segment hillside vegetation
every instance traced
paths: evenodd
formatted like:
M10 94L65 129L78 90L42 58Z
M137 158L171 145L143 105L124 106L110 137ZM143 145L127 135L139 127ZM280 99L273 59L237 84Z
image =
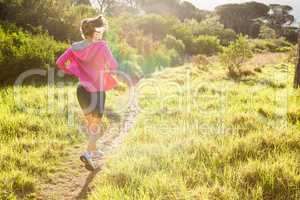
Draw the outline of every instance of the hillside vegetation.
M273 6L255 2L239 4L229 4L217 7L215 12L205 11L186 1L171 0L165 1L149 0L145 1L140 0L122 1L118 3L114 0L108 1L96 1L102 2L104 10L99 11L87 1L63 0L58 1L48 0L2 0L0 4L0 67L3 72L0 76L0 84L12 84L22 72L32 69L40 69L47 70L55 68L55 59L74 42L82 40L80 32L80 22L85 18L96 16L103 12L108 21L109 27L103 38L108 41L110 47L119 64L119 69L134 78L149 75L155 71L170 67L178 66L190 61L192 57L200 54L210 56L222 53L223 49L235 41L239 34L248 35L251 39L253 52L288 52L297 39L297 27L286 26L295 20L290 13L293 8L283 5ZM282 12L277 12L272 15L268 13L282 8ZM40 77L39 81L47 82L45 77ZM29 77L29 79L36 79L36 77Z
M299 106L300 100L299 91L292 91L293 65L285 63L285 56L276 55L272 56L264 56L264 58L270 60L263 64L262 73L257 72L255 75L236 81L228 78L225 68L217 61L213 61L207 70L200 66L188 65L163 71L140 83L139 96L141 114L135 126L118 153L110 158L104 170L94 183L95 188L88 199L227 199L263 199L267 200L300 199L300 189L299 156L300 150L299 122L300 114ZM271 59L276 58L276 63ZM253 61L260 58L256 57Z
M61 87L56 85L42 86L25 86L19 87L8 87L0 89L0 107L1 111L0 116L0 165L1 169L0 174L0 199L37 199L36 194L40 189L40 185L44 182L51 182L55 183L54 174L58 172L67 173L64 160L75 146L79 144L84 146L86 131L84 127L84 120L76 98L76 88L74 85ZM115 101L120 94L117 91L107 96L107 109L117 110ZM110 122L105 115L104 122L104 127L109 127Z
M86 196L91 181L93 188L87 198L92 200L145 199L233 199L300 200L300 107L300 89L292 89L294 73L295 83L299 81L300 73L295 73L294 66L299 57L299 50L296 46L298 27L293 27L294 19L291 6L253 2L219 5L212 11L202 10L188 1L170 0L154 0L98 1L98 7L87 0L0 0L0 7L0 200L39 199L42 195L41 190L52 184L57 186L43 191L47 197L61 185L66 186L60 191L69 193L64 198L76 195L75 191L85 190L82 195ZM102 160L105 165L101 173L94 172L86 178L84 173L71 184L56 184L58 180L64 183L69 183L72 172L81 173L84 167L76 164L85 144L84 117L77 100L76 91L77 78L59 72L55 61L73 42L82 40L80 29L80 20L98 16L101 12L109 24L104 37L118 63L118 69L128 75L138 83L135 88L140 110L135 124L122 145L115 145L116 153ZM121 118L125 111L120 111L120 107L127 108L119 97L127 94L128 87L124 83L107 95L106 108ZM21 76L33 70L45 74L26 77L24 84L20 85L13 84ZM103 126L106 130L114 121L105 113ZM87 179L85 186L77 186L82 177ZM77 161L66 163L66 158ZM128 124L134 124L135 116ZM136 113L129 109L127 114ZM113 136L118 136L119 132L115 131ZM75 190L70 191L69 185Z

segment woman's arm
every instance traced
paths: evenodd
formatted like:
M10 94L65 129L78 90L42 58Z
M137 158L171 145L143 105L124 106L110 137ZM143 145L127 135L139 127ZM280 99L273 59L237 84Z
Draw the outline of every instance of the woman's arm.
M68 48L56 61L57 66L66 73L69 74L73 74L68 68L66 65L67 60L68 61L72 61L72 53L71 48Z
M105 61L108 66L110 70L110 72L115 73L118 67L118 64L111 51L107 44L105 42L104 49Z

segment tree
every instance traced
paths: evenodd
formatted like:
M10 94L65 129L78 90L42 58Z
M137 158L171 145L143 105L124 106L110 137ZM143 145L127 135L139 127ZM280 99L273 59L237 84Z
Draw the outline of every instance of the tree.
M255 22L261 26L267 26L275 30L277 35L286 37L289 41L294 42L298 41L297 40L298 35L297 31L298 29L299 28L290 26L294 21L294 16L289 13L294 9L292 7L287 5L272 4L268 6L270 9L267 16L263 17L258 17L260 18L255 19Z
M137 9L137 0L125 0L125 1L129 7L136 9Z
M49 0L0 0L0 20L15 24L19 27L21 27L25 30L35 34L44 31L48 32L51 35L57 40L69 40L73 41L81 39L79 28L80 21L84 18L92 16L96 14L95 9L89 6L81 5L75 6L71 6L74 1L68 0L61 0L57 1Z
M165 1L157 0L139 0L138 3L139 7L148 13L165 14L175 14L179 5L180 0L163 0Z
M79 5L80 4L87 5L91 5L91 4L90 0L73 0L74 4Z
M200 35L198 37L193 40L193 47L192 45L193 55L195 55L199 54L204 55L211 56L221 51L222 48L220 44L220 41L216 36Z
M241 67L247 60L253 56L247 37L240 35L236 40L235 42L230 44L228 47L224 48L223 52L220 57L221 61L228 69L229 76L235 78L241 76Z
M111 8L117 3L116 0L95 0L96 6L98 10L100 13L104 13L106 10Z
M268 15L269 7L266 5L262 3L252 2L247 2L249 3L235 4L227 4L216 7L216 12L220 17L220 21L226 28L230 28L232 29L237 33L241 33L256 37L258 35L259 31L259 26L256 22L255 24L255 19L262 17L267 17Z
M183 42L180 40L179 40L173 36L171 35L167 35L165 39L164 40L163 39L164 43L168 49L174 49L181 55L183 55L185 50L185 46Z
M231 42L236 38L236 33L231 29L227 28L225 29L223 24L221 24L218 16L210 16L203 20L197 24L195 23L193 26L191 23L191 28L192 26L194 30L193 34L196 35L207 35L216 36L219 38L222 45L227 45Z
M168 18L161 15L155 14L148 14L139 18L136 22L138 28L148 35L152 35L153 38L159 40L164 38L170 31L170 30L172 27L176 22L171 20L171 17Z
M177 8L176 14L181 20L188 19L194 19L198 21L199 22L205 19L206 16L211 13L210 11L202 10L201 10L195 6L191 3L187 1L184 1L180 3Z
M271 27L275 29L281 36L283 32L283 27L286 25L291 25L294 21L294 16L289 13L294 9L292 7L287 5L271 4L270 6L270 10L269 15L267 18L268 21Z
M295 71L294 82L294 88L300 88L300 30L298 33L298 59Z
M291 27L285 27L284 32L284 34L283 34L286 39L290 42L293 43L297 43L298 37L298 32L299 28L297 27L289 26Z
M171 28L170 34L176 37L177 39L182 40L186 48L186 53L189 54L194 54L193 45L193 38L194 38L191 27L187 27L184 23L179 23L175 25Z

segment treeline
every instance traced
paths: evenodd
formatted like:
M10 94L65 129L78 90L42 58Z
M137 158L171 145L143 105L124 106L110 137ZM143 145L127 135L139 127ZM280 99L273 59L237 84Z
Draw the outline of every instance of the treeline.
M263 4L254 2L242 4L230 4L217 7L214 13L199 9L189 2L181 2L177 0L126 0L122 1L108 0L93 0L92 4L87 0L62 0L58 1L48 0L1 0L0 5L0 67L2 71L0 78L0 82L10 82L26 69L37 68L47 68L55 66L55 58L70 44L81 39L79 30L80 20L87 17L92 17L100 13L105 13L109 21L110 26L106 37L119 63L122 70L133 76L138 76L148 74L165 67L178 65L183 63L192 56L201 54L210 56L222 52L224 47L236 40L238 34L244 34L254 38L262 38L255 40L253 47L254 51L280 51L287 50L290 44L284 41L284 37L293 42L293 33L294 29L285 25L293 22L293 18L290 14L291 8L287 6L275 5L267 6Z

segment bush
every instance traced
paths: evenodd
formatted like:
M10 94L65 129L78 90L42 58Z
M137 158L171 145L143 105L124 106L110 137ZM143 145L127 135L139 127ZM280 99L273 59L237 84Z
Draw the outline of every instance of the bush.
M162 68L168 67L178 59L178 54L174 49L168 50L161 42L155 41L150 37L143 34L139 31L135 31L131 30L130 33L124 34L122 33L120 25L120 19L111 19L110 30L108 34L108 39L114 55L120 64L120 70L134 76L141 75L141 73L150 74L155 71ZM136 32L136 35L132 34Z
M251 40L250 46L253 51L258 53L265 52L284 52L289 51L289 50L292 46L293 45L284 39L285 38L280 37L282 38L270 39L257 39Z
M144 33L149 35L150 34L155 39L162 39L169 33L171 29L174 24L179 23L175 17L175 19L170 16L164 16L156 14L149 14L138 18L136 24L137 22L137 27L142 30L143 30Z
M198 56L193 56L191 60L194 67L196 67L196 68L204 71L208 71L208 67L211 63L209 59L207 59L209 58L203 55L196 55Z
M165 46L170 50L174 50L175 52L172 53L173 58L172 59L172 64L174 65L183 64L184 60L185 47L184 43L180 40L176 39L175 37L171 35L167 35L163 42L164 42Z
M131 77L140 77L142 76L142 72L140 67L137 62L128 60L126 60L122 62L121 63L119 67L120 71L124 72L130 76Z
M250 40L250 46L253 51L254 52L258 53L274 51L275 48L276 50L276 46L269 40L261 39L252 39L254 40Z
M242 64L246 62L248 59L252 57L252 51L251 51L247 37L240 35L235 42L231 44L227 47L223 49L223 52L220 58L221 58L221 62L228 68L229 72L230 77L235 77L240 76L241 68Z
M124 72L130 76L137 76L140 74L141 70L140 63L141 57L139 53L139 49L136 48L129 45L126 39L127 38L121 37L121 27L117 25L119 24L118 19L109 19L109 23L110 27L107 37L108 42L114 56L117 60L119 64L119 67L120 71Z
M142 69L144 73L145 74L149 74L166 67L170 66L172 62L173 54L174 56L174 51L170 50L167 50L164 45L157 43L155 43L153 47L153 48L150 49L148 55L144 56L143 62L141 64Z
M236 33L231 29L227 28L225 29L223 24L221 24L218 17L214 16L212 17L208 17L204 20L197 24L195 24L193 25L195 30L194 33L196 35L205 35L216 36L220 39L220 43L223 45L229 45L230 42L234 41L236 37Z
M219 38L220 36L220 41L222 45L227 46L236 39L237 35L236 35L235 31L232 30L232 29L226 28L228 29L225 29L221 32Z
M164 40L164 44L165 44L167 48L171 49L175 49L180 55L183 55L185 50L185 46L183 42L182 41L182 40L177 39L173 36L171 35L167 35L165 39Z
M192 54L194 53L193 46L193 41L194 37L192 29L192 27L187 26L183 24L178 24L172 27L170 34L174 36L175 36L176 39L180 40L184 43L187 55L188 54Z
M291 43L287 41L284 37L279 37L281 38L274 39L272 40L273 42L278 48L283 47L290 47L293 45Z
M276 32L275 30L271 28L266 25L262 25L260 28L259 38L264 39L275 39L276 37Z
M199 54L207 55L210 56L215 54L221 51L221 48L220 41L217 37L213 36L204 35L200 35L200 36L193 40L193 53L194 55Z
M72 6L70 0L62 0L58 1L48 0L26 0L19 1L13 0L1 0L0 3L0 20L7 21L11 23L15 23L19 26L32 33L33 33L38 29L42 29L46 31L56 39L61 41L70 40L76 40L80 39L79 26L81 19L88 17L94 16L97 14L95 9L89 6L82 5L78 6Z
M0 69L1 67L0 83L11 83L15 81L19 74L27 70L36 68L43 69L47 69L51 66L55 66L55 61L58 55L64 51L67 47L67 44L55 41L52 37L47 34L35 35L34 36L28 33L24 32L20 29L12 29L4 30L0 25L0 36L1 40L0 47Z
M292 47L278 47L280 48L276 48L276 52L290 52L292 49Z
M288 56L287 61L293 64L296 64L297 62L298 51L298 47L297 45L293 45L288 53Z

